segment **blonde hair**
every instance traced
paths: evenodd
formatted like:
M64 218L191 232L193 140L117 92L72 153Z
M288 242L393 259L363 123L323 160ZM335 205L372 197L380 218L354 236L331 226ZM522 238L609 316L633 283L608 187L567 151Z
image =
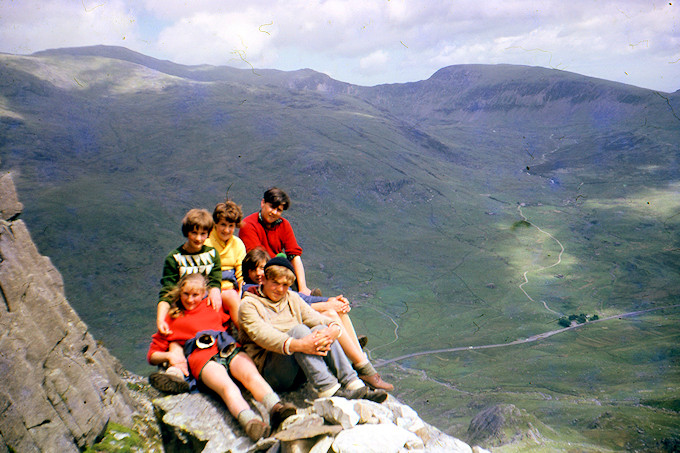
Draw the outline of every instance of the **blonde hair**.
M187 274L181 277L176 286L167 293L167 295L171 302L171 307L169 311L170 318L176 318L182 316L184 313L185 309L181 302L181 290L187 285L191 283L196 283L201 286L204 290L207 290L207 280L205 276L199 273L194 273L192 274Z
M276 281L280 279L285 279L288 286L291 286L294 282L296 277L294 273L289 269L283 266L275 265L271 265L265 268L265 277L269 280Z

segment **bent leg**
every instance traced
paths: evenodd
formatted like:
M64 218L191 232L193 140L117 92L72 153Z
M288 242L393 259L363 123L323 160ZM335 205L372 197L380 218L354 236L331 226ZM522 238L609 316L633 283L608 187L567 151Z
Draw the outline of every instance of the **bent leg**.
M321 313L339 324L343 330L337 341L339 343L346 355L353 364L363 364L369 360L359 344L354 328L348 315L344 314L340 315L336 312L332 310L321 312Z
M338 380L329 368L326 363L323 356L295 352L293 356L316 391L322 394L334 388L339 388ZM307 326L300 324L288 331L288 334L294 338L299 339L311 334L313 332ZM325 326L318 326L316 327L325 328Z
M257 370L256 366L250 357L243 352L239 352L231 361L229 367L231 375L237 380L242 383L245 388L248 389L256 400L261 402L266 394L273 393L272 388Z
M229 312L232 321L237 328L239 327L238 320L238 314L240 303L240 297L238 292L234 289L230 289L221 291L221 296L224 310Z
M352 322L347 314L338 315L340 325L343 327L343 331L341 335L337 340L348 358L354 365L362 364L368 361L368 358L362 349L358 341Z
M338 341L332 342L332 344L326 356L312 356L310 357L320 358L325 365L324 368L333 378L335 382L340 382L344 387L349 383L358 379L357 375L351 363ZM318 330L325 329L325 326L320 325L313 328L312 330Z
M222 399L226 405L230 413L237 419L239 412L251 408L243 397L237 385L230 378L225 367L213 361L209 361L204 367L199 378L206 386L217 393Z
M345 331L348 335L354 344L356 348L362 351L362 349L352 322L348 314L344 312L344 314L339 315L341 324L345 329ZM365 354L361 353L365 356Z

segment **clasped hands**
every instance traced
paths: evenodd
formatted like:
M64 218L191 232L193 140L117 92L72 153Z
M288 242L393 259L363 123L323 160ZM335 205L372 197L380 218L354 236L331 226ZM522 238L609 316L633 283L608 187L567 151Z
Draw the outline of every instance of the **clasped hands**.
M315 331L299 340L302 347L302 352L314 355L326 356L333 343L340 336L340 328L337 324L333 324L325 329Z
M337 296L329 297L327 301L332 310L333 310L339 314L345 314L349 312L351 308L349 300L342 295Z

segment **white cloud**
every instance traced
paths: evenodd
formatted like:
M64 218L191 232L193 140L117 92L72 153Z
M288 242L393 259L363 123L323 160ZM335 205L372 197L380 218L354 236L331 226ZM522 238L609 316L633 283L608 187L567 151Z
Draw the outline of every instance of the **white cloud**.
M217 65L234 64L251 60L255 64L260 63L266 53L266 44L276 33L276 29L265 25L255 17L247 13L233 13L211 14L201 12L183 18L162 31L159 35L156 44L171 60L187 64L213 64Z
M368 74L383 73L385 70L385 66L389 59L389 55L386 51L378 50L365 57L360 59L359 66L364 73Z
M27 53L47 48L99 44L122 45L147 54L185 64L227 64L239 67L271 67L289 70L306 67L331 74L340 80L361 84L401 82L426 78L443 66L470 63L506 63L547 66L672 91L680 87L680 35L677 10L679 6L666 1L608 0L508 0L500 2L421 0L219 0L111 0L25 0L21 2L0 1L0 52Z
M13 53L28 53L49 48L106 44L125 46L136 41L136 24L125 3L121 0L98 2L87 0L80 2L71 2L43 0L26 0L21 2L3 1L0 5L0 39L3 51Z

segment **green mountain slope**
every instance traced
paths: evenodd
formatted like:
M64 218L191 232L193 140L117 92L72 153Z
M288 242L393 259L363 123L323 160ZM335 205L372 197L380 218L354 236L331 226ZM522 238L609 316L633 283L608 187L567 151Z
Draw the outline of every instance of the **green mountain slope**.
M284 188L294 200L287 214L303 247L308 280L327 294L344 293L356 304L351 314L358 330L369 335L371 358L398 387L395 393L448 432L464 438L470 418L486 406L506 401L532 413L557 431L544 434L547 443L569 440L590 448L662 450L677 440L678 328L680 193L679 171L680 97L554 70L503 65L448 67L419 83L356 87L308 70L291 72L175 65L122 49L102 47L51 50L27 57L0 55L0 160L4 171L13 171L34 240L64 274L68 298L93 331L131 371L148 372L144 359L153 325L162 258L183 241L178 222L191 207L211 208L228 193L249 213L257 209L263 191L272 184ZM557 321L572 314L605 317L641 310L653 310L634 316L587 324L538 341L508 346L504 344L561 328ZM420 353L473 346L463 351Z

